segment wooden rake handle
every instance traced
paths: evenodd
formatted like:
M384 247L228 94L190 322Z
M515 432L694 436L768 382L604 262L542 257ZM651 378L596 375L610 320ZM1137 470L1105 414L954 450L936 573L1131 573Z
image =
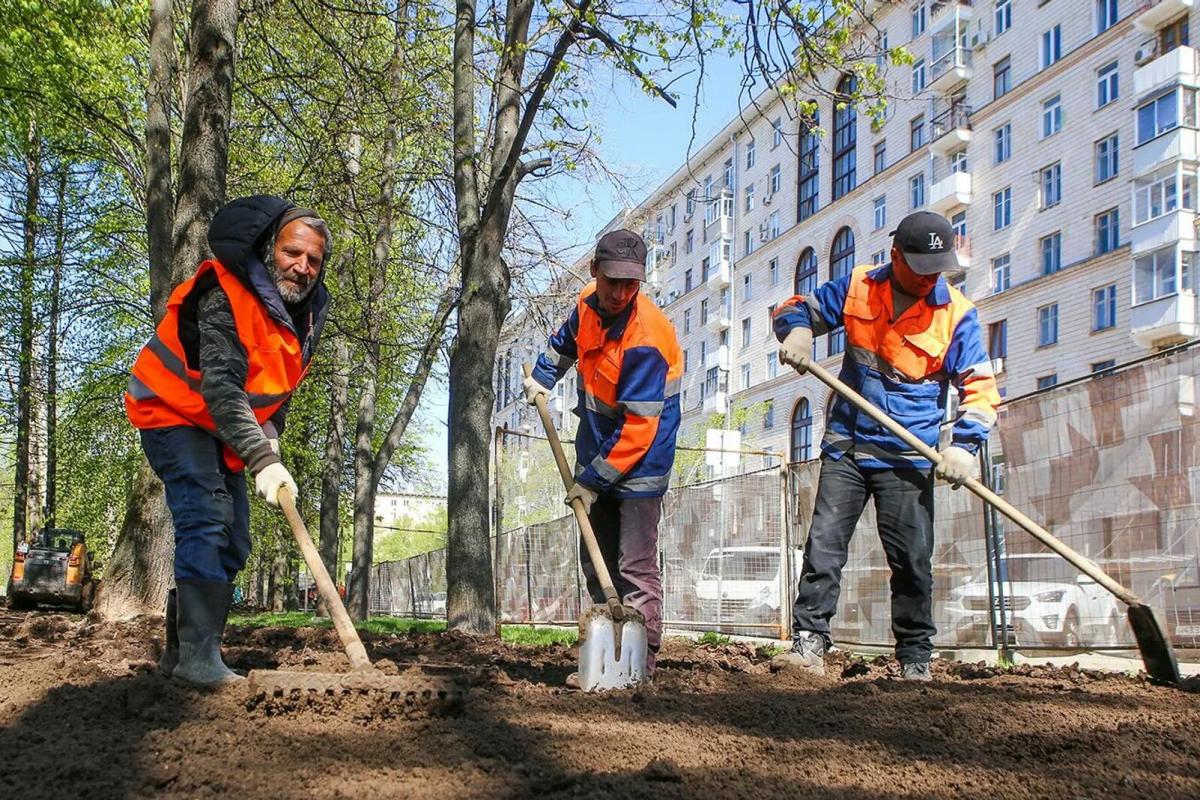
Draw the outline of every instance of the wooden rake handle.
M582 500L576 497L570 505L573 510L592 563L606 598L610 613L614 620L620 621L624 615L624 610L597 542ZM570 491L575 481L556 430L547 407L545 396L540 394L536 399L536 406L566 490ZM532 366L524 363L523 370L526 378L532 377Z
M969 478L963 483L968 489L1106 589L1123 602L1130 606L1143 605L1136 595L991 490L974 478ZM853 389L819 365L810 361L806 366L807 371L881 425L935 465L942 461L941 455L933 448L926 444Z
M286 517L296 542L300 549L308 569L316 580L319 591L333 620L333 624L353 669L369 669L371 665L368 655L339 595L335 585L328 573L296 507L294 499L287 487L280 487L278 494L279 503Z

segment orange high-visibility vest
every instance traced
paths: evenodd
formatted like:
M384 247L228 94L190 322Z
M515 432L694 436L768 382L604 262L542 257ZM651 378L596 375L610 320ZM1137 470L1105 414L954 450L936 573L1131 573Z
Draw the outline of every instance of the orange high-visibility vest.
M230 302L239 339L247 354L247 376L244 388L253 414L260 424L266 422L290 396L307 372L302 345L291 329L273 319L258 296L217 260L205 260L192 278L176 287L168 300L167 311L150 340L141 350L135 362L124 400L128 418L137 429L149 429L189 424L216 433L216 427L200 390L201 372L188 363L179 333L180 310L199 280L210 271L214 274ZM242 470L243 461L226 445L224 449L225 461L232 470Z

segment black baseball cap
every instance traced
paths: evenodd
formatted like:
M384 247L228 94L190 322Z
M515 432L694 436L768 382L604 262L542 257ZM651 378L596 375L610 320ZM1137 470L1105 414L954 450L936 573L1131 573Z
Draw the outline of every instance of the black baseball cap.
M894 246L901 251L908 266L917 274L930 275L959 268L954 246L955 232L949 221L939 213L920 211L906 215L892 233Z
M617 279L634 279L645 282L646 270L647 248L641 236L634 232L626 229L621 229L603 234L597 245L594 258L596 269L607 277Z

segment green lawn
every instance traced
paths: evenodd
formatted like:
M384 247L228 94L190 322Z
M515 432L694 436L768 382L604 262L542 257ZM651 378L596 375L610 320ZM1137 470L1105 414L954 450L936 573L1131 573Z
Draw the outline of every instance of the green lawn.
M331 628L333 623L328 619L316 617L306 612L282 612L247 615L232 615L229 620L230 625L245 627L312 627ZM526 645L572 644L578 639L578 631L574 629L519 625L505 625L502 629L502 639L507 642ZM446 622L438 620L411 619L382 616L356 623L357 630L377 635L438 632L446 630Z

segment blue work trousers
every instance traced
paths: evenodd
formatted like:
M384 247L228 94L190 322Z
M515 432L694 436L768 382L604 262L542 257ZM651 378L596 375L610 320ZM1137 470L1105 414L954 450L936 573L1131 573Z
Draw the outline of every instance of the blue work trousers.
M230 470L224 461L221 441L202 429L190 425L140 430L142 447L152 468L164 485L167 505L171 512L175 531L175 549L174 572L176 580L199 580L233 582L246 563L251 549L249 530L249 510L245 474Z

